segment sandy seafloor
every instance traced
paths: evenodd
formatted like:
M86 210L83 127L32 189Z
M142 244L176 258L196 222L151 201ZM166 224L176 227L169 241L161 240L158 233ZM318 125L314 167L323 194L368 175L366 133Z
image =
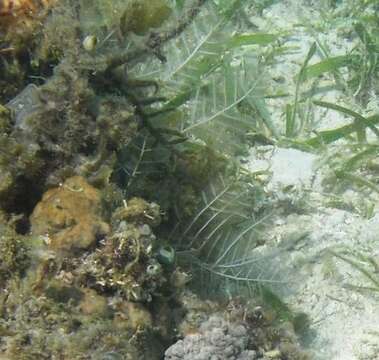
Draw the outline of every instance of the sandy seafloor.
M368 287L370 283L362 273L346 262L332 255L331 251L351 251L353 255L363 254L372 257L378 265L373 274L379 280L379 206L375 206L370 217L348 209L331 207L325 205L333 196L323 184L328 172L326 158L328 154L316 155L293 149L278 148L273 146L260 146L253 149L248 160L248 167L254 171L269 170L272 174L266 188L277 194L283 193L289 203L289 210L281 215L277 215L274 228L270 234L270 238L273 244L280 244L295 234L303 231L307 236L288 250L282 260L291 270L287 285L288 291L285 298L296 310L303 311L310 316L311 330L308 335L308 344L317 359L346 360L372 360L379 359L379 294L372 291L358 291L356 287ZM298 47L296 51L282 56L269 70L268 78L281 78L281 83L293 92L295 85L294 78L316 36L329 47L331 56L345 54L355 45L354 40L341 36L342 32L332 26L324 27L324 31L314 30L323 20L317 8L322 5L322 1L282 0L265 9L261 17L252 15L251 19L262 31L290 31L292 35L286 45ZM334 111L327 112L323 109L314 113L314 119L318 129L331 129L352 121ZM288 99L268 100L268 106L276 126L283 126L283 108ZM350 108L354 102L334 89L317 97L325 101L335 102ZM378 110L379 99L373 95L370 100L366 109L355 108L358 112L369 114ZM346 203L358 203L363 195L352 191L347 191L340 195ZM298 201L305 203L309 210L304 215L295 210ZM378 204L378 194L369 193L366 198L374 204ZM336 144L327 151L333 153L342 144ZM285 191L290 185L293 189L290 196L286 195ZM320 61L316 55L311 62ZM336 21L336 26L343 27L340 22ZM307 27L297 26L306 23ZM339 6L345 6L343 0Z

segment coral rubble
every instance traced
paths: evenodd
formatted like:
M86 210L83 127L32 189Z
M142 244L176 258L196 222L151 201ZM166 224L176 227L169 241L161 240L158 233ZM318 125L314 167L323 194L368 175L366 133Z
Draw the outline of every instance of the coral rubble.
M289 323L275 324L274 317L261 307L250 303L243 303L236 299L231 301L225 306L215 303L202 301L193 294L186 292L181 295L182 305L186 309L186 313L179 327L179 331L182 338L165 351L165 360L215 359L217 360L232 359L236 360L275 359L308 360L310 355L301 350L293 329Z

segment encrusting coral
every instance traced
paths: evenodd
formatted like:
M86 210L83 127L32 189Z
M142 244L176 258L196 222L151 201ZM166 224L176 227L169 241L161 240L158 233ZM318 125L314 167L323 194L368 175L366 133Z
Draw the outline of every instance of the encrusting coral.
M42 235L50 248L56 251L62 250L87 249L95 244L96 240L103 238L110 230L109 225L104 222L101 218L101 196L100 191L88 184L82 177L77 176L68 179L59 187L48 190L34 209L30 218L32 235Z

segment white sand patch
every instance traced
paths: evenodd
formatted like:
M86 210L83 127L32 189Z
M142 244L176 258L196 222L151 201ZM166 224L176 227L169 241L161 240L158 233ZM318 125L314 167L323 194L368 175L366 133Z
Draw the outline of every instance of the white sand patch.
M287 264L291 270L289 282L292 293L286 298L296 309L306 312L311 318L313 331L309 344L317 359L349 360L364 359L379 359L379 295L373 291L359 291L353 286L368 287L374 286L362 273L350 264L333 255L333 253L341 254L350 249L352 254L369 256L379 261L378 235L379 231L379 214L369 220L342 210L323 208L319 208L317 213L309 215L291 215L284 219L282 223L274 228L273 237L285 239L294 232L308 231L309 235L303 242L286 254ZM357 258L350 256L355 261L364 264Z
M288 268L288 293L285 298L296 310L308 313L312 322L312 334L309 345L315 355L315 359L350 360L370 360L379 359L379 292L371 291L359 291L356 287L373 287L374 285L363 273L347 262L333 255L349 253L348 257L367 268L367 263L361 260L359 256L369 257L376 261L379 270L379 212L369 219L362 217L355 213L344 210L326 207L322 205L327 200L322 192L321 179L322 175L317 171L318 156L294 149L277 148L273 146L261 146L254 149L248 164L250 171L267 173L267 191L273 192L279 200L285 199L285 193L296 202L294 190L288 192L288 188L295 189L298 199L306 195L310 210L309 214L285 213L280 215L270 233L271 243L289 249L281 257L280 261L284 268ZM300 241L289 247L294 238L305 233L309 235ZM372 273L379 283L379 273ZM348 191L345 196L357 196ZM370 271L376 270L369 266Z
M334 254L345 256L368 271L379 282L379 210L375 210L369 220L345 209L327 207L322 181L322 172L317 167L322 154L318 156L293 149L276 148L270 145L252 148L248 166L252 171L267 174L267 189L279 198L286 188L292 187L304 192L309 203L309 213L290 212L280 214L270 234L273 244L284 243L295 233L308 233L309 235L287 251L282 260L290 268L289 293L285 299L298 310L307 313L312 320L310 346L317 360L379 360L379 293L372 290L363 291L358 288L372 288L376 285L359 269ZM281 88L292 95L295 91L296 78L312 43L316 40L327 46L330 56L346 54L356 45L355 41L344 35L344 24L335 22L321 31L322 15L317 9L323 2L289 0L277 2L263 12L263 17L252 14L252 20L264 32L291 32L287 45L295 47L293 52L282 55L270 68L271 88ZM318 130L330 129L351 123L352 119L334 111L317 108L313 114L313 126ZM284 129L284 114L286 104L294 102L292 97L267 100L267 104L274 122L279 129ZM331 89L315 97L363 113L349 96L336 89ZM374 93L366 111L377 111L379 102ZM353 203L359 194L347 192L341 196L347 204L350 195ZM326 77L319 82L323 86L330 86L334 79ZM310 63L319 62L322 57L317 53ZM364 258L372 261L371 266Z
M265 171L272 176L268 185L268 190L270 191L291 186L297 187L310 187L314 176L314 169L317 158L315 155L295 149L285 148L265 147L262 153L262 147L257 149L261 154L260 159L255 151L250 158L248 167L252 172L261 171Z

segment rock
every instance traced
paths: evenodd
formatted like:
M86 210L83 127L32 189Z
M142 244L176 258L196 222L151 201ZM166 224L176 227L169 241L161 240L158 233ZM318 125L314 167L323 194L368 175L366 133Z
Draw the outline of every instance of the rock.
M152 316L148 310L141 304L133 302L127 301L123 301L119 306L118 312L115 318L116 324L121 322L126 321L127 328L132 329L135 331L139 329L147 329L152 328L153 324Z
M134 223L147 224L150 226L154 227L160 224L161 221L160 208L156 203L150 203L140 198L134 197L124 204L124 206L117 209L113 215L113 219L116 221L124 220L130 223L132 222Z
M84 295L82 300L79 305L81 312L85 315L95 315L102 316L106 315L109 311L106 298L98 294L95 290L86 288L82 291Z

